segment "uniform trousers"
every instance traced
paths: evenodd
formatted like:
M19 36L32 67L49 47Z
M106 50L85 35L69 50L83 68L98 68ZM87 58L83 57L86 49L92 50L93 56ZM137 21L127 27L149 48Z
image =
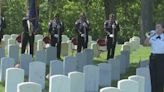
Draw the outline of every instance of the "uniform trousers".
M57 58L60 59L61 57L60 58L61 51L61 36L59 37L60 39L58 40L59 39L53 36L55 35L51 35L51 46L56 47L57 47Z
M151 82L152 92L164 92L163 88L164 86L164 54L151 54L150 57L150 65L149 66L150 70Z
M22 49L21 53L24 54L28 43L29 43L30 47L30 53L33 57L34 51L34 35L33 33L30 37L29 34L30 33L27 33L23 32L22 35Z
M114 39L110 37L107 37L107 49L108 51L107 56L107 60L110 59L114 58L115 53L116 41L112 40Z
M78 41L77 52L81 52L82 49L86 49L88 46L88 36L85 41L84 37L78 36Z

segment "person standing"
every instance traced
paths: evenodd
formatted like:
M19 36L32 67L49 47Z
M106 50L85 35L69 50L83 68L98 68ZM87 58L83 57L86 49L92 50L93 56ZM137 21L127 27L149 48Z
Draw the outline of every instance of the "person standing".
M107 36L107 49L108 51L107 56L107 60L113 58L114 58L115 50L117 39L117 35L119 30L120 32L120 28L118 22L117 22L114 14L110 14L109 17L109 19L104 22L104 31L106 32Z
M61 46L62 38L62 34L64 31L64 25L60 18L59 14L56 14L53 20L50 21L49 24L48 30L51 36L51 46L57 47L57 58L60 59L62 58L60 56L61 52Z
M81 52L82 49L86 49L88 46L88 38L89 32L91 29L90 28L90 24L88 20L86 18L85 14L83 13L80 14L80 19L78 19L75 23L75 30L77 34L78 45L77 48L77 52Z
M149 65L150 70L151 82L152 92L164 92L164 72L163 74L164 66L164 22L160 22L156 24L155 34L154 31L150 32L149 35L145 41L145 44L151 46L150 64Z
M6 27L5 18L0 15L0 43L1 45L1 41L3 37L3 29Z
M22 46L21 53L24 54L27 46L29 42L30 48L30 53L33 57L34 53L34 41L35 31L34 33L32 22L30 21L34 20L27 17L24 17L22 21L23 27L22 37L22 41L20 42L22 42Z

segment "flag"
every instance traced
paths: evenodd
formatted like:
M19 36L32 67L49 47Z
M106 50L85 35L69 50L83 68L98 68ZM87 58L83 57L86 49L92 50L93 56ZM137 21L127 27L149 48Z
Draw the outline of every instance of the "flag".
M33 30L36 31L38 30L39 24L38 22L39 18L39 10L40 0L30 0L29 5L29 12L28 16L31 21L33 26Z

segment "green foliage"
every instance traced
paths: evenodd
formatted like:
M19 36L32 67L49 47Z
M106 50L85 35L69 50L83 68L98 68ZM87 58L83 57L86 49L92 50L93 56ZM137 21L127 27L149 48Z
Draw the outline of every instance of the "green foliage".
M40 0L42 1L40 7L40 22L39 20L40 26L40 33L47 33L48 26L48 22L52 19L55 13L59 12L64 22L65 26L65 34L69 36L70 37L74 37L75 35L74 28L74 24L77 19L78 19L80 12L85 12L90 23L91 24L92 30L89 35L92 35L94 40L98 39L99 38L105 38L105 34L103 31L103 24L105 20L105 17L104 4L103 0ZM122 43L127 40L131 37L135 35L138 36L140 35L140 13L141 5L139 0L118 0L116 3L116 10L117 18L120 24L121 28L121 30L119 34L119 42ZM20 34L22 31L22 26L21 22L22 18L26 15L26 4L25 0L5 0L5 4L3 7L3 11L6 19L7 25L7 29L6 27L5 33L11 34L14 33ZM164 8L163 3L164 5L164 1L160 0L155 1L155 6L154 13L155 21L163 19L164 11L163 13Z

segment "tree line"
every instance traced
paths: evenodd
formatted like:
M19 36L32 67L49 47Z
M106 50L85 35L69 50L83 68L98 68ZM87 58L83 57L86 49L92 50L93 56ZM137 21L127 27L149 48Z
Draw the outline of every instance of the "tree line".
M85 12L87 16L87 17L91 24L92 30L89 35L92 35L94 40L98 38L105 38L105 34L103 31L103 24L106 19L107 19L109 14L112 13L116 14L116 15L121 27L121 31L120 31L118 40L121 44L122 43L130 38L135 35L136 36L140 36L143 41L145 32L149 31L149 30L153 29L155 21L162 20L164 19L164 5L164 0L41 0L40 9L40 18L39 22L40 26L40 30L39 33L47 34L48 32L48 23L53 17L56 12L59 12L63 20L65 25L65 29L66 29L64 34L66 34L70 37L74 37L75 36L74 27L74 23L77 19L79 16L80 12ZM0 4L1 4L1 6L2 14L5 16L7 27L5 30L6 35L7 34L11 34L15 33L20 34L22 31L22 19L26 14L27 6L27 2L24 0L2 0Z

